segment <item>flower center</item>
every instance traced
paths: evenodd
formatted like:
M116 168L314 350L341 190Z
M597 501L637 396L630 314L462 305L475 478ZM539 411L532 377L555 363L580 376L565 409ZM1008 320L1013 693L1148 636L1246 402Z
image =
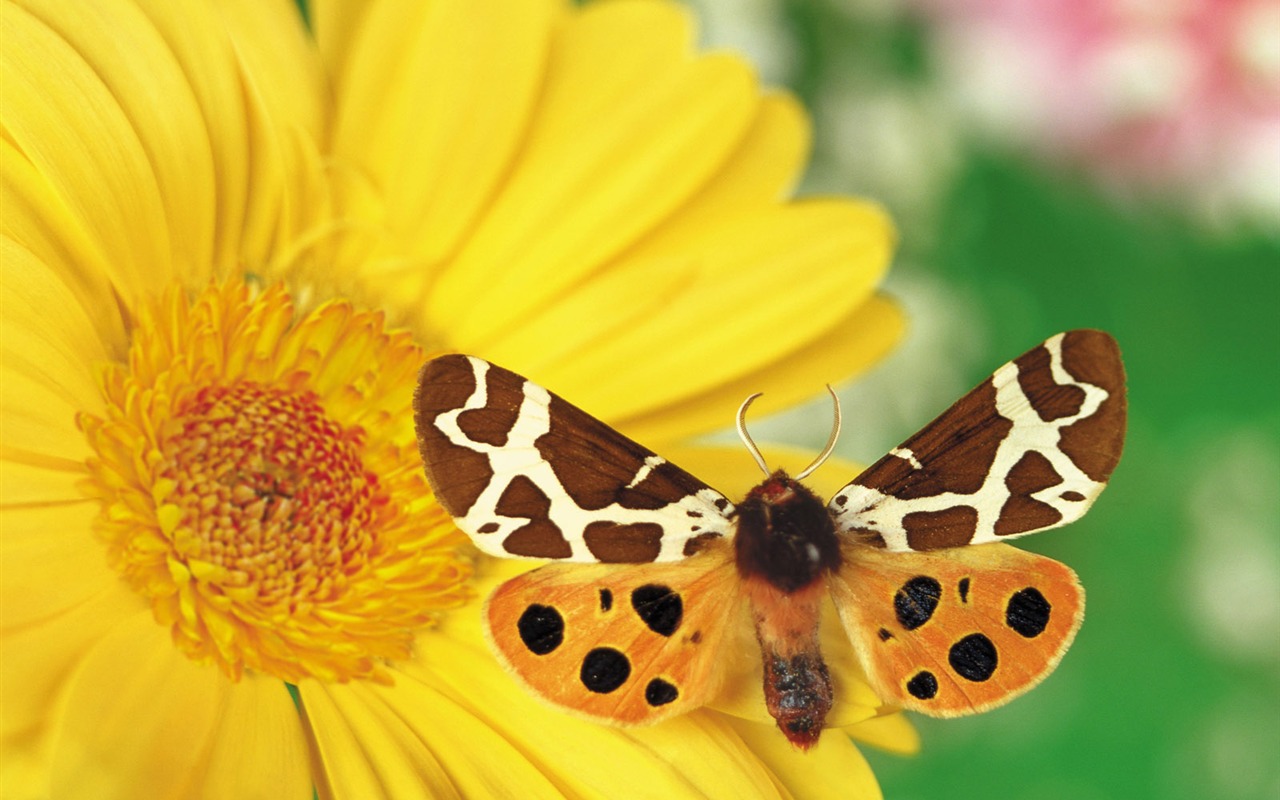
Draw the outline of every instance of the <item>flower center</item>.
M181 417L181 431L165 449L172 457L161 474L176 485L168 501L181 508L183 537L174 543L190 564L203 561L219 571L223 588L252 587L257 602L289 614L306 604L333 600L346 588L347 578L368 564L379 506L389 501L376 475L365 468L360 456L364 435L360 429L344 429L326 416L314 393L291 394L247 381L230 387L201 387Z
M413 380L424 356L405 333L384 333L381 318L334 302L296 319L289 298L278 286L252 299L244 286L210 287L191 303L173 292L162 306L141 314L126 365L111 365L103 376L109 418L82 417L80 422L97 454L88 461L90 490L104 505L95 529L107 545L109 562L150 605L179 648L196 660L214 662L235 679L248 667L288 680L388 679L382 662L407 657L417 631L433 623L437 613L466 601L470 564L455 552L462 538L431 497L422 474L410 423Z

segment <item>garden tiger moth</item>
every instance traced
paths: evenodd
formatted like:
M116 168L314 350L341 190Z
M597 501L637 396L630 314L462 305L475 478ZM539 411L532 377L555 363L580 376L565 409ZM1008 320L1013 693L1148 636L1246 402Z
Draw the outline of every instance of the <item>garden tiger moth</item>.
M491 642L500 660L532 693L565 710L610 724L651 724L712 702L723 680L725 643L745 630L753 630L763 664L765 703L786 738L803 749L816 743L833 702L834 686L817 637L820 605L829 595L873 689L888 703L935 716L969 715L1001 704L1033 687L1057 666L1083 618L1083 591L1071 570L1052 559L1014 549L1003 540L1066 524L1082 517L1108 482L1122 451L1126 416L1124 373L1117 344L1103 331L1079 330L1058 334L1002 367L940 416L838 491L827 505L800 482L827 454L795 478L776 470L738 503L531 381L476 357L448 354L424 365L415 399L416 426L426 474L438 500L481 550L497 556L554 560L499 586L484 609Z

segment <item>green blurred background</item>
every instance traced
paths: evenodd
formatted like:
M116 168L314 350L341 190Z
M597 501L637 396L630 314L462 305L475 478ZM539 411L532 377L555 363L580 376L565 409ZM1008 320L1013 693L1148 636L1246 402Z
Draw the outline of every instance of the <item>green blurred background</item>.
M1219 203L1207 214L1203 201L1214 185L1133 187L1030 139L1003 138L966 124L935 48L939 18L886 1L704 0L695 4L706 43L745 51L769 82L795 90L815 116L815 159L803 191L869 194L890 206L899 224L902 245L888 287L912 316L911 332L896 355L842 392L853 428L839 453L865 463L894 445L1003 362L1059 330L1091 326L1111 331L1122 345L1129 376L1131 421L1125 454L1108 491L1082 523L1019 543L1072 565L1089 592L1086 624L1057 672L1032 693L997 711L957 721L917 718L924 749L915 759L868 752L887 798L1171 798L1280 798L1280 289L1280 213L1264 203ZM781 434L817 447L826 435L828 409L820 404L783 416ZM1280 138L1272 152L1280 169Z

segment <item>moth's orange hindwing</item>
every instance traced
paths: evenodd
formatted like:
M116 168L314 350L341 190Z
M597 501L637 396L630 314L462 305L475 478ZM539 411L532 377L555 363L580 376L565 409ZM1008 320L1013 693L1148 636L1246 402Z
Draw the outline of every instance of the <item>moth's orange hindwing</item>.
M420 374L414 405L417 435L427 478L439 502L480 549L497 556L555 559L584 562L633 563L681 560L731 530L729 500L704 483L547 390L510 371L469 355L446 355L426 363Z
M977 713L1003 704L1038 684L1055 668L1083 621L1084 593L1073 571L1057 561L998 543L923 553L897 553L851 541L845 546L846 563L831 581L833 601L873 688L886 701L927 715L946 717Z
M1076 330L1056 335L1001 368L922 430L878 461L834 495L829 506L839 529L897 551L921 551L998 541L1066 524L1081 518L1104 488L1121 455L1126 421L1125 377L1118 347L1112 336L1096 330Z
M549 564L503 583L488 600L485 613L491 643L504 665L534 694L553 705L589 719L621 725L649 724L688 712L709 702L718 692L723 664L722 641L750 624L739 595L741 587L727 542L717 542L692 558L666 565L589 565Z

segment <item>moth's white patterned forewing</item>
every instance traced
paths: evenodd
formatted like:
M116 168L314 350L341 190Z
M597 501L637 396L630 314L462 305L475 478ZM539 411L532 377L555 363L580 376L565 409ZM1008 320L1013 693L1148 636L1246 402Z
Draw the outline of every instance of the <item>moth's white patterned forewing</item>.
M829 506L840 530L860 535L895 551L928 550L997 541L1067 524L1082 517L1103 489L1121 454L1125 422L1124 375L1118 348L1110 336L1099 331L1079 330L1057 335L1004 366L923 429L835 494Z
M640 562L680 560L697 551L707 540L730 534L733 506L717 491L531 381L476 357L449 355L430 361L422 370L415 405L419 440L427 477L442 505L481 549L494 555L592 562Z

